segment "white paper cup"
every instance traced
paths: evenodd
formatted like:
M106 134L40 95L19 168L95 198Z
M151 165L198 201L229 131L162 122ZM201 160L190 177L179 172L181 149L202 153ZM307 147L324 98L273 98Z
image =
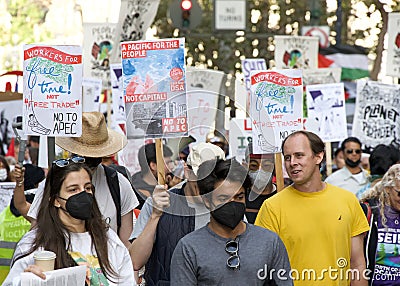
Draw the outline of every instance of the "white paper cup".
M54 270L54 266L56 257L56 255L54 252L50 251L42 250L44 251L36 251L34 254L34 260L35 265L39 266L43 272L48 271Z

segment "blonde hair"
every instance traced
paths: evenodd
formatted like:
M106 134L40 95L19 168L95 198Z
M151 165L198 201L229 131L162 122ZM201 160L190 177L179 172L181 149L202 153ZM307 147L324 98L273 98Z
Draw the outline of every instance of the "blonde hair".
M385 206L391 206L389 194L388 192L394 187L396 186L396 180L400 180L400 164L393 164L385 174L382 179L382 180L377 183L365 193L362 197L360 201L365 202L369 200L376 200L378 203L377 207L379 207L381 218L382 223L386 229L387 227L386 223L387 221L386 217L384 213Z

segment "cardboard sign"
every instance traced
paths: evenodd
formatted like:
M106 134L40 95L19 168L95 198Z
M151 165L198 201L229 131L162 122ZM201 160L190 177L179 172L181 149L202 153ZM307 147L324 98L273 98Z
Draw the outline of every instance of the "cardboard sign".
M242 118L233 118L230 120L229 137L229 153L231 157L236 157L238 162L242 162L245 158L245 152L248 145L252 143L252 135L251 118L240 119Z
M275 36L275 49L274 56L276 68L280 69L284 68L290 69L294 68L305 69L316 69L318 66L318 49L319 41L318 37L298 36Z
M357 82L357 96L355 112L353 122L352 134L367 146L373 147L379 144L390 144L390 142L397 146L400 142L400 119L399 115L400 105L400 92L399 85L389 84L383 84L378 82L361 80Z
M185 136L188 134L187 111L186 88L186 77L184 57L184 38L168 39L148 41L125 42L121 43L122 66L123 76L124 98L126 108L127 128L127 138L133 138L143 137L150 138L175 137Z
M27 135L42 135L66 137L80 137L82 132L82 49L78 46L56 46L24 45L24 59L23 70L24 74L23 105L23 129Z
M297 130L302 129L303 88L302 81L302 70L276 70L274 71L262 71L252 72L251 79L251 99L250 106L253 134L253 154L276 153L281 152L281 143L287 136Z
M332 84L328 84L310 85L306 86L308 114L308 118L305 124L306 130L316 133L325 142L332 142L344 140L347 136L347 130L346 115L344 91L344 87L343 83L336 83Z

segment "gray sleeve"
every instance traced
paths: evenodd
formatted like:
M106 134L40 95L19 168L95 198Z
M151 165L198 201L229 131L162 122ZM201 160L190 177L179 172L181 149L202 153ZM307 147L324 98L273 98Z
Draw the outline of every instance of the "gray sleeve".
M183 285L188 286L193 285L197 285L196 272L196 268L195 256L193 252L189 248L181 239L178 243L175 249L171 260L171 264L170 268L171 270L170 277L171 281L171 285Z
M286 249L281 239L277 235L273 246L274 252L272 262L272 266L267 268L271 269L275 269L276 271L272 273L272 278L275 282L277 286L293 286L293 282L290 276L291 267Z
M152 213L152 198L148 197L145 202L141 210L134 227L131 235L129 239L131 241L136 238L141 234L147 223Z

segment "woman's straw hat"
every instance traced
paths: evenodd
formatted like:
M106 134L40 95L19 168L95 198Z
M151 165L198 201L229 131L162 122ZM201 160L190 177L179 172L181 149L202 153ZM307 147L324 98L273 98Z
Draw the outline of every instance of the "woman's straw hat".
M127 140L125 136L107 127L104 115L99 112L83 112L82 117L82 137L56 137L55 143L60 147L72 153L82 156L92 157L96 158L109 156L121 150L127 144Z

